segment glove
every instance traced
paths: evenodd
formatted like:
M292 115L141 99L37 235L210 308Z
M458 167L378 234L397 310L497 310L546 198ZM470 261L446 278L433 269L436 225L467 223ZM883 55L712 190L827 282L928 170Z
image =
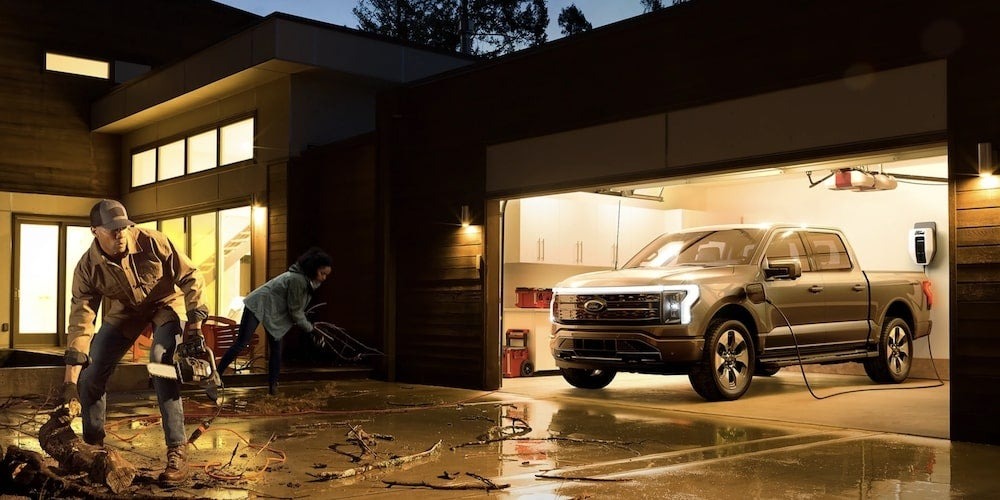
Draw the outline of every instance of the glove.
M183 342L186 355L193 356L197 356L205 353L207 349L204 335L199 325L198 327L188 327L185 332L185 338Z
M73 382L65 382L63 386L63 394L62 392L63 403L69 410L71 418L81 413L81 406L79 400L79 396L77 384Z

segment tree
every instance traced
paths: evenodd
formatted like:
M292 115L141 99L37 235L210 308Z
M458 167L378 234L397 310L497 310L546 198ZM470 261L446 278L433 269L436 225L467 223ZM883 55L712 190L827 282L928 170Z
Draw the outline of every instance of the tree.
M546 29L549 19L545 0L359 0L353 12L358 20L358 29L433 47L470 54L480 54L489 57L505 54L522 48L540 45L547 40Z
M659 10L665 7L664 6L662 0L639 0L643 8L643 12L647 13Z
M592 26L583 13L574 3L562 9L558 17L557 21L561 29L562 35L569 36L582 32L591 30Z

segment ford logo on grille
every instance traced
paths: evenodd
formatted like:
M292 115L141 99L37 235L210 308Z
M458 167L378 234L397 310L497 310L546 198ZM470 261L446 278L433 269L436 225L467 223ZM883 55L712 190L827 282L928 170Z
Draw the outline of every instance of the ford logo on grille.
M604 300L600 299L593 299L585 302L583 305L584 310L590 313L598 313L603 311L607 308L607 304Z

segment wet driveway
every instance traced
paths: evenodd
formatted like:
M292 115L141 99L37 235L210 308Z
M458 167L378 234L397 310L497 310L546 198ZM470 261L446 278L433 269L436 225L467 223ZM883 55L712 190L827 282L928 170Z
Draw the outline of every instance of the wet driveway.
M121 394L112 399L108 442L140 469L132 495L210 498L409 498L662 498L908 498L993 497L1000 487L995 465L1000 459L1000 448L868 429L692 411L684 395L680 407L672 408L656 401L644 405L634 392L646 379L597 393L569 388L556 377L508 381L503 392L486 392L361 380L294 384L283 388L281 397L270 397L258 389L229 389L225 409L189 453L194 477L182 487L163 489L152 480L163 466L164 445L151 393ZM38 450L32 425L13 426L31 418L36 402L10 402L4 409L2 443ZM214 412L192 393L186 402L190 431Z

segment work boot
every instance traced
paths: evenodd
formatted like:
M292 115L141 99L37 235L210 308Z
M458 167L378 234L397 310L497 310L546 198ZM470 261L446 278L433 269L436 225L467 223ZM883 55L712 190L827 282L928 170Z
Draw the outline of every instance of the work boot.
M159 481L165 483L177 483L185 481L188 477L189 472L186 463L186 444L168 447L167 454L167 464L165 470L159 475Z

